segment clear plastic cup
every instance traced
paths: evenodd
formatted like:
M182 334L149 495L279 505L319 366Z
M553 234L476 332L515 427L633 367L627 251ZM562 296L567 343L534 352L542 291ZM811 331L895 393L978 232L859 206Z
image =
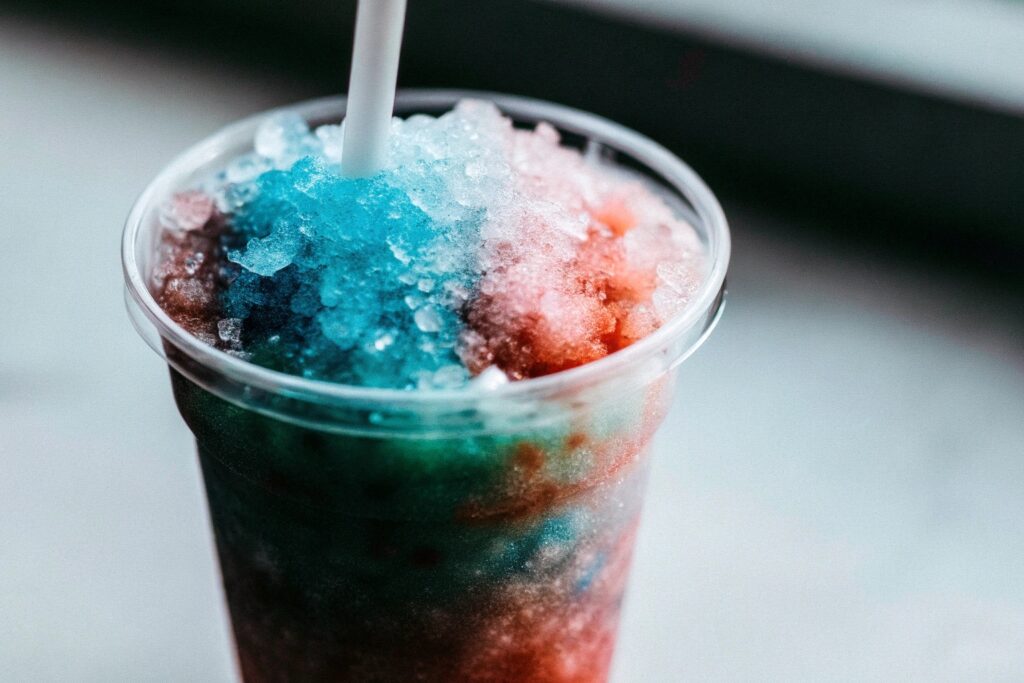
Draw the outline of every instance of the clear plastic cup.
M657 331L624 350L579 368L498 387L414 392L332 384L279 373L235 358L192 337L159 308L148 287L161 232L157 215L163 201L251 149L255 129L267 114L294 111L315 125L342 119L344 98L315 100L245 119L204 140L171 163L143 192L129 215L122 244L128 309L138 331L168 363L176 403L196 438L241 670L245 681L602 681L607 677L643 494L649 444L671 403L678 365L703 342L721 314L730 244L726 220L713 194L690 168L655 142L602 118L546 102L489 93L454 91L405 91L398 96L396 115L441 114L465 97L491 100L520 126L546 121L561 132L563 141L642 176L694 226L707 252L708 273L687 307Z

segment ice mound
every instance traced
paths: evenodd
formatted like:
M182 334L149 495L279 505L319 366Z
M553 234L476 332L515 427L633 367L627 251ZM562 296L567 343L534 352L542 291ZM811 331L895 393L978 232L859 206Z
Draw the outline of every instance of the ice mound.
M197 336L261 365L315 379L367 386L420 389L462 386L479 374L490 386L499 370L510 380L535 377L594 361L647 335L683 307L703 276L703 253L693 230L644 184L560 144L556 130L543 123L534 130L517 129L491 104L467 100L442 117L415 116L393 122L389 168L370 178L350 179L340 175L342 126L323 126L312 132L298 116L273 116L257 132L253 153L237 159L197 191L178 195L164 212L165 251L154 281L162 306Z
M535 131L509 130L505 145L512 172L512 184L506 200L492 204L482 230L481 273L474 300L467 312L468 330L459 351L470 370L476 373L494 363L515 379L540 376L593 361L625 347L648 334L683 307L699 282L703 271L701 246L691 227L675 215L663 201L640 182L589 161L575 150L560 146L556 130L543 123Z

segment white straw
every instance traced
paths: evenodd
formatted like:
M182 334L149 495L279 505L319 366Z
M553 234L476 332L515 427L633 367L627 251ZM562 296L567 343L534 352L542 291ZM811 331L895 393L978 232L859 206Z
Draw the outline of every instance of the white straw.
M342 170L346 176L361 177L372 175L381 170L387 160L388 138L394 103L406 0L359 0L348 95L342 153Z

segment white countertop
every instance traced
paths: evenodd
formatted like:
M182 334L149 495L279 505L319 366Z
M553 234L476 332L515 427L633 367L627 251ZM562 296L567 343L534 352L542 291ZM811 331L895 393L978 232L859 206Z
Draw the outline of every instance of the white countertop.
M1018 303L975 284L825 245L790 246L764 234L765 216L727 205L736 233L729 305L716 335L683 367L681 394L660 439L616 665L615 681L858 680L1023 680L1024 664L1024 324ZM175 411L162 363L134 333L122 308L118 245L121 223L136 193L174 153L238 116L315 93L186 57L141 52L6 19L0 21L0 371L0 681L230 681L234 675L199 476L188 432Z

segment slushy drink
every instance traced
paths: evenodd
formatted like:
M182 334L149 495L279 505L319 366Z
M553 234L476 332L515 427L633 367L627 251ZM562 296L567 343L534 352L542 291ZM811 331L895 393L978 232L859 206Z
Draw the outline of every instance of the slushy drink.
M705 336L719 311L729 239L717 203L692 172L649 140L579 112L506 97L494 102L441 95L408 98L402 107L414 115L393 120L388 164L374 176L353 179L341 173L341 127L318 120L324 102L271 114L232 129L180 161L139 201L126 234L126 267L136 320L169 360L176 403L196 437L242 673L246 681L605 681L639 516L650 441L672 398L675 365Z

